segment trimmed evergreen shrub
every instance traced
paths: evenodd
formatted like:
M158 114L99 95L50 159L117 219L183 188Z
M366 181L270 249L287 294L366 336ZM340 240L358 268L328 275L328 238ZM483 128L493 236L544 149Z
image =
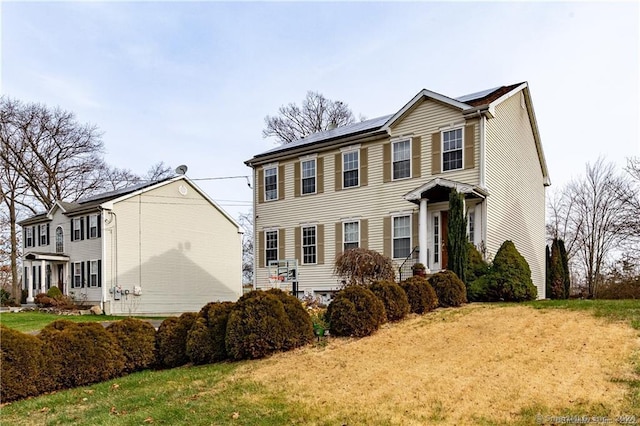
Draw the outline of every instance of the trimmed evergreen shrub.
M456 189L452 188L449 195L449 207L447 227L447 248L448 258L447 269L453 271L463 282L467 282L466 273L468 247L467 226L467 219L464 212L464 194L458 193Z
M47 296L53 299L56 299L62 296L62 293L58 287L54 286L47 291Z
M44 369L43 344L37 337L0 325L0 399L3 403L38 395L44 390L40 380L45 373Z
M401 320L409 313L411 308L405 291L396 283L392 281L377 281L370 286L369 288L382 302L385 308L386 318L388 321L393 322Z
M198 365L212 363L224 360L228 358L225 343L226 331L229 315L234 305L234 302L210 302L201 309L195 322L188 334L186 346L186 352L191 362Z
M274 288L267 291L277 297L282 303L288 318L292 327L291 333L286 338L283 349L287 350L303 346L311 342L314 338L313 325L309 314L298 298L279 289Z
M43 353L47 363L47 371L51 374L54 389L77 387L108 380L123 375L125 366L125 358L115 337L100 324L95 322L77 323L66 320L58 320L46 326L38 336L44 344Z
M338 292L327 308L326 317L329 321L331 333L340 336L347 336L362 337L370 335L378 329L385 319L384 305L376 296L372 291L367 288L358 286L349 286Z
M466 295L467 291L465 285L456 275L453 271L447 271L449 270L436 273L429 278L429 282L433 288L437 296L439 302L439 306L444 307L457 307L468 301Z
M421 314L435 309L438 305L438 300L435 291L426 278L418 276L412 276L403 281L399 285L406 293L412 313Z
M283 349L287 340L287 336L291 333L292 327L282 302L274 294L258 290L254 290L242 296L232 309L228 320L225 345L227 352L231 358L236 360L261 358Z
M150 368L156 364L155 339L156 330L149 322L132 318L128 318L112 323L107 327L107 331L115 337L125 357L125 363L124 372L129 373Z
M186 344L189 331L196 321L198 314L189 312L176 317L167 318L161 324L156 334L156 356L159 367L174 368L188 363L189 359L186 353Z
M491 301L523 301L536 299L537 289L533 284L531 278L531 272L528 264L524 258L518 251L512 241L507 240L502 245L496 254L490 272L486 277L486 288L485 299Z

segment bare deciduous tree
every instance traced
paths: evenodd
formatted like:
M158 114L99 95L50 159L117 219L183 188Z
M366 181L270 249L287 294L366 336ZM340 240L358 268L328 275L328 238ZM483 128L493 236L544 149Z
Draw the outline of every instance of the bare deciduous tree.
M254 274L254 237L253 226L254 222L253 217L253 210L251 210L247 213L243 213L239 215L239 223L242 227L244 231L242 242L242 270L243 284L253 283Z
M265 127L263 131L263 137L276 137L278 143L285 144L302 138L317 132L327 130L332 126L342 126L356 122L354 116L348 105L340 101L333 101L326 98L319 92L308 91L301 107L293 103L280 107L277 116L265 116Z

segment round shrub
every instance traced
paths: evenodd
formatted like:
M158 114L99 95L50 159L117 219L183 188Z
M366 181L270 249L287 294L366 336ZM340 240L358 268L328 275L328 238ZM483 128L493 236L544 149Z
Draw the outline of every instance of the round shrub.
M306 345L313 340L314 336L312 319L298 298L279 289L274 288L267 291L277 297L282 303L292 328L290 334L286 337L283 350L287 350Z
M398 321L404 318L409 313L411 308L409 304L407 296L404 290L396 283L392 281L379 281L372 284L369 288L382 302L385 308L386 319L391 322Z
M186 353L186 344L189 331L196 321L198 314L189 312L176 317L167 318L161 324L156 334L156 354L158 366L162 367L171 368L177 367L188 363L189 359Z
M38 395L43 391L40 380L45 373L44 369L43 344L37 337L0 325L0 399L3 403Z
M507 240L502 244L495 257L488 277L487 298L492 301L522 301L535 299L537 295L537 289L533 284L531 278L531 272L528 264L524 258L518 251L513 243Z
M212 363L224 360L228 358L225 343L226 331L229 315L234 305L234 302L211 302L204 306L200 311L197 319L188 333L186 347L186 354L193 363L198 365Z
M435 309L438 305L438 301L436 293L426 278L418 276L412 276L401 282L400 286L406 293L412 313L421 314Z
M282 302L273 294L259 290L255 290L242 296L234 306L229 316L226 337L226 348L230 357L235 360L260 358L283 349L288 336L291 332L292 327L289 320Z
M107 331L115 337L125 357L125 372L129 373L142 370L147 369L155 365L156 360L155 345L155 338L156 330L149 322L132 318L128 318L112 323L107 327Z
M356 286L348 286L336 294L333 300L327 308L326 317L329 321L331 333L340 336L347 336L362 337L370 335L378 329L385 319L385 309L383 304L372 291L367 288Z
M44 344L43 354L47 362L47 370L51 375L54 388L70 388L108 380L123 375L125 366L125 358L115 337L110 333L99 323L76 323L66 320L58 320L46 326L38 336Z
M437 295L439 306L444 307L457 307L468 301L466 295L467 291L464 284L453 271L448 270L439 272L431 276L428 280Z
M47 291L47 296L51 298L56 299L62 296L62 293L58 287L54 286Z

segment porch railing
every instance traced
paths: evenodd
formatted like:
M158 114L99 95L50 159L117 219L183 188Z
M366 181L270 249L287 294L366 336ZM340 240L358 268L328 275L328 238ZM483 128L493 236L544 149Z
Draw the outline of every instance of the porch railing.
M398 268L398 281L402 281L413 274L412 270L412 266L417 262L417 258L419 251L419 246L415 246L401 264Z

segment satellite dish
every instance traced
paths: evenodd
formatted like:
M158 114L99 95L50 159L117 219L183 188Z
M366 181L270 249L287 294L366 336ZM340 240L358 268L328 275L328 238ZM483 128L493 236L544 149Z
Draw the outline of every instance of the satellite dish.
M175 169L175 173L179 175L185 175L188 169L186 165L180 165Z

